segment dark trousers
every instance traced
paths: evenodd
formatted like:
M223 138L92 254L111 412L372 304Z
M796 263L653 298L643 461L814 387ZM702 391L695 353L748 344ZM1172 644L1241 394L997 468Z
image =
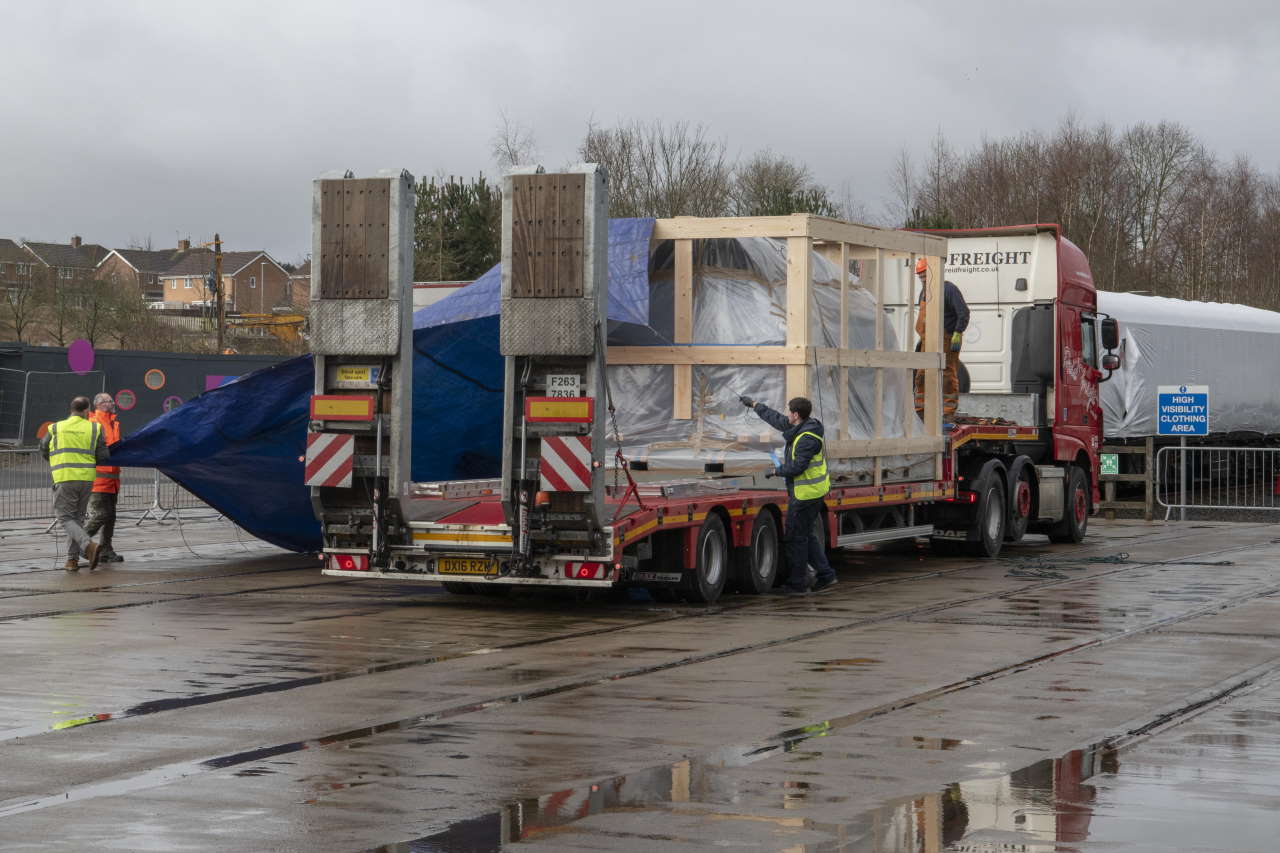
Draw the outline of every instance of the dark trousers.
M815 524L824 505L822 499L802 500L791 499L788 504L784 526L784 547L790 569L786 585L794 590L806 590L809 586L808 566L812 566L820 581L834 576L834 572L827 559L824 545L815 529Z
M94 492L90 497L87 512L87 523L84 528L89 537L93 537L100 529L102 533L100 543L104 553L112 553L112 540L116 516L116 508L119 494Z

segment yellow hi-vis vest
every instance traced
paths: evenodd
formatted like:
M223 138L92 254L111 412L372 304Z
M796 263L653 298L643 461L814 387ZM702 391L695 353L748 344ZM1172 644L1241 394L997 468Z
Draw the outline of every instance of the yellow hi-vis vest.
M52 478L55 484L76 481L93 481L96 477L95 447L101 433L101 426L79 416L73 415L50 426L51 439L49 451L49 459Z
M792 481L794 497L797 500L810 500L824 497L830 491L830 483L824 453L820 446L819 451L812 457L808 466L801 474ZM824 444L823 438L811 432L802 432L793 439L791 447L791 459L795 458L797 444L800 438L806 435L812 436L819 441L820 445Z

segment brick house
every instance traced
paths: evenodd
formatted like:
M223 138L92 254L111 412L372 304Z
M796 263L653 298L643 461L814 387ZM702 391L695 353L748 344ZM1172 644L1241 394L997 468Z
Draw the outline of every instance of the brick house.
M286 304L289 291L289 273L263 250L238 252L222 252L222 278L227 310L245 313L271 313L273 307ZM158 282L163 292L163 301L170 307L212 303L217 297L206 289L205 278L211 274L213 266L212 254L191 252L173 263L158 275Z
M36 263L50 271L51 279L58 285L84 282L94 278L99 264L110 251L99 244L84 244L79 236L74 236L68 244L61 244L24 241L23 248Z
M311 262L309 259L289 275L289 305L296 311L306 311L309 305L311 281Z
M159 302L169 299L168 295L162 288L159 277L175 264L193 256L212 257L212 251L202 248L191 249L190 241L180 240L176 249L158 251L135 249L112 249L99 264L98 272L101 277L138 293L147 302ZM210 260L205 269L209 269L212 265Z
M0 287L13 288L27 284L31 279L33 271L34 260L30 254L13 240L0 237Z

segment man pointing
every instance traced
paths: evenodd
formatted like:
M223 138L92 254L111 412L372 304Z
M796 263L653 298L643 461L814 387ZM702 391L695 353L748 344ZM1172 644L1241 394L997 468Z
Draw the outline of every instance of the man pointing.
M784 524L784 544L790 571L786 582L775 591L779 594L802 595L809 591L808 565L812 565L817 574L814 591L821 591L837 583L835 574L827 559L824 545L819 537L817 523L824 506L823 498L831 490L824 452L824 430L821 422L812 416L812 402L802 396L789 400L787 416L744 396L738 399L771 426L782 431L785 444L783 464L767 475L785 477L789 497Z

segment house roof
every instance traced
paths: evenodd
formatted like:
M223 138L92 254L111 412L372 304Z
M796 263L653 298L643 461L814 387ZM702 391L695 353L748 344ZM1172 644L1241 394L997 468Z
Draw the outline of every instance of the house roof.
M162 269L158 271L161 277L205 276L212 272L214 261L212 251L205 249L198 249L179 253L175 253L170 262ZM224 253L224 259L223 270L227 269L225 260L227 253Z
M0 238L0 262L9 262L26 263L32 260L31 255L19 246L15 241L5 238Z
M162 273L178 258L187 253L180 252L176 250L164 250L156 251L136 249L115 249L114 253L139 272L157 274ZM190 252L203 252L208 250L198 249Z
M205 249L198 256L194 250L185 256L177 259L159 274L161 278L183 277L210 274L212 267L212 261L209 253ZM262 249L256 251L222 252L222 275L232 276L237 274L260 258L273 265L279 267L278 263Z
M108 252L105 247L95 244L83 244L78 247L68 244L46 243L24 241L24 246L40 260L51 267L93 269Z

